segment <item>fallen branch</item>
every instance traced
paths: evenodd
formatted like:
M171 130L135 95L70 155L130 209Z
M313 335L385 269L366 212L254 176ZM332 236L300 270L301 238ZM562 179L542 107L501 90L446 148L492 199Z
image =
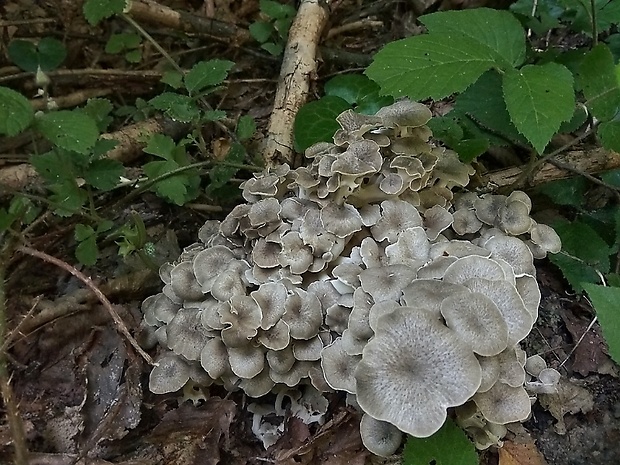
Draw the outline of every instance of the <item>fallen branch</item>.
M31 104L34 110L44 110L50 108L52 105L55 109L75 107L93 98L103 97L111 94L115 90L111 88L96 88L92 89L84 89L59 97L49 99L37 99L31 100Z
M296 16L290 29L281 69L279 83L269 124L263 157L268 167L281 162L292 164L294 154L293 145L293 123L298 110L306 101L310 81L316 72L316 58L318 43L323 29L328 19L328 13L325 7L329 5L329 1L311 0L302 0Z
M74 267L63 261L57 258L40 251L31 248L26 246L19 246L16 251L41 259L46 262L54 265L68 272L84 283L96 296L108 313L114 322L118 332L122 334L141 357L150 365L154 365L154 361L140 346L133 336L132 336L124 322L114 307L105 295L93 282L90 278L82 273Z
M151 119L136 123L114 132L102 135L101 138L115 140L119 143L105 155L109 158L120 161L125 164L133 161L140 157L148 136L157 133L162 133L178 139L187 129L186 123L175 122L165 118L151 118ZM26 163L7 167L0 170L0 194L7 194L1 190L14 191L20 191L38 182L40 178L32 165Z

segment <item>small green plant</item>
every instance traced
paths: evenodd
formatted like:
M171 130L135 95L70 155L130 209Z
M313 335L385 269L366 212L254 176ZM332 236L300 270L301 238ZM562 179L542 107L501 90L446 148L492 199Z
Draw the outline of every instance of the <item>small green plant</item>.
M126 60L131 63L139 63L142 58L142 48L141 50L142 40L141 36L135 33L121 33L117 34L113 34L108 40L105 47L105 53L118 54L123 53Z
M482 8L472 10L440 12L420 17L420 21L427 27L428 33L389 43L376 55L366 74L380 85L382 93L396 97L407 96L415 100L430 98L439 99L457 94L453 110L435 124L437 136L460 151L463 159L471 159L483 146L479 139L487 139L493 146L517 142L531 146L534 152L542 154L553 136L559 131L573 128L585 119L582 108L576 105L576 96L584 103L589 115L599 121L598 134L604 147L612 149L620 148L620 122L615 119L620 105L620 89L612 53L607 44L601 43L589 50L585 48L569 54L554 48L541 53L527 49L524 27L512 13ZM480 149L464 153L457 147L459 140L480 143Z
M263 18L249 25L249 31L253 38L261 44L261 48L273 55L277 56L282 55L288 35L289 30L296 13L295 8L287 4L282 4L276 1L270 0L260 0L260 11Z

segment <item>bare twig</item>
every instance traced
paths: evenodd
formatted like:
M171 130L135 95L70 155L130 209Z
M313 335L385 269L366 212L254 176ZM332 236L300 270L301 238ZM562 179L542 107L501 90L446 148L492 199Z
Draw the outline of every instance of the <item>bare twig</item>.
M103 293L93 282L90 278L82 273L74 267L59 259L42 252L26 246L19 246L16 251L41 259L46 262L54 265L68 272L84 283L97 297L114 322L117 330L124 336L140 356L150 365L154 365L152 358L143 350L129 331L127 327L114 307L108 299Z
M112 88L96 88L92 89L84 89L66 95L45 100L43 99L39 99L31 100L31 104L34 110L44 110L52 107L57 108L67 108L76 106L81 104L92 98L102 97L113 93L114 89Z
M374 20L366 18L364 19L344 24L338 27L331 28L326 35L326 39L330 39L340 34L355 32L362 30L380 28L384 26L383 21Z
M293 157L293 123L298 110L306 100L310 82L316 71L316 56L318 44L322 31L328 19L328 12L324 6L328 5L330 1L308 0L302 0L296 16L290 29L287 45L284 54L279 83L275 98L273 111L269 122L268 133L263 156L267 166L280 162L287 162L292 165Z

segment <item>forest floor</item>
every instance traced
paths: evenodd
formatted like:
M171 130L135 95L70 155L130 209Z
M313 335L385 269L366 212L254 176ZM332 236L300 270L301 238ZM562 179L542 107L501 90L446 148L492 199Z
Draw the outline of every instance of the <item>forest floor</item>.
M332 395L326 423L309 427L291 417L282 438L266 451L251 433L251 419L243 395L212 389L209 398L194 391L195 403L182 401L178 394L154 395L148 390L149 365L133 350L97 298L69 271L35 257L16 253L6 266L7 323L5 347L13 398L22 426L31 465L95 464L149 465L326 464L333 465L379 463L360 443L358 414L345 406L344 396ZM481 454L481 463L488 465L608 465L620 463L620 383L617 366L610 360L598 324L590 325L594 316L587 301L572 293L558 270L545 260L537 263L542 296L539 321L523 345L529 354L538 353L563 374L558 395L534 406L532 418L510 430L502 450L493 448ZM14 38L56 37L66 45L68 54L61 68L50 73L50 93L70 106L83 104L88 97L106 96L117 106L134 104L137 98L148 99L162 90L163 57L147 42L141 43L141 61L133 64L104 50L108 35L125 30L128 24L117 18L92 26L83 19L80 2L64 0L7 0L0 5L0 83L33 98L36 90L32 73L23 73L10 63L5 45ZM222 58L236 63L224 88L210 97L214 107L225 110L230 118L251 114L259 129L252 143L258 152L271 113L279 76L280 58L269 54L246 35L231 37L221 32L185 32L160 19L135 18L182 67L199 59ZM484 0L446 0L394 1L342 0L334 2L321 39L317 72L310 84L308 99L320 97L325 80L341 72L363 72L373 53L387 42L419 32L414 18L425 12L490 3ZM241 198L236 194L215 203L201 198L181 208L166 203L152 193L145 193L119 209L115 221L122 225L135 211L141 216L162 260L176 258L180 249L194 242L199 228L206 219L221 219ZM103 246L97 266L80 268L103 291L132 334L138 334L141 301L160 290L160 279L135 257L121 259L113 242ZM259 0L163 0L159 3L178 11L246 29L258 16ZM26 237L30 247L75 265L72 219L48 217ZM0 139L0 171L26 162L34 149L30 137ZM15 432L7 418L7 403L0 404L0 465L13 463ZM212 124L202 134L213 153L226 144L226 134ZM17 189L40 195L42 190L35 179ZM481 161L492 169L512 168L495 157ZM118 117L113 124L117 130L131 123ZM104 202L114 204L123 195L111 193ZM543 209L557 209L542 198ZM139 167L140 150L132 163Z

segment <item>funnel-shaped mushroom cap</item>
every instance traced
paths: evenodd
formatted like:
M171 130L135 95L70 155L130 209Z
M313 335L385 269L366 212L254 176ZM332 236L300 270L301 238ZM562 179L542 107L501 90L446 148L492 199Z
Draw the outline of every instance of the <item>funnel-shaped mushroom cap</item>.
M527 275L533 276L536 271L534 266L532 253L525 243L516 237L498 235L491 238L484 243L484 247L491 252L491 258L495 259L499 258L505 260L512 268L516 277Z
M227 264L235 258L233 252L228 248L224 246L216 246L206 249L198 253L194 259L193 263L194 271L197 280L202 287L203 292L210 292L214 280L218 277L221 270L225 268Z
M529 396L523 387L512 387L498 381L492 388L485 392L476 394L473 399L483 415L490 422L500 424L504 424L526 420L531 411L531 404Z
M446 409L466 402L477 390L481 381L481 368L473 352L458 337L453 331L446 327L431 313L419 308L403 307L384 316L379 320L376 335L367 345L355 372L358 403L365 412L374 418L391 423L402 431L417 437L428 437L440 429L447 416Z
M360 356L354 356L348 355L344 349L341 338L337 338L333 343L322 350L321 357L321 365L326 381L330 387L337 390L342 390L351 393L355 393L355 386L356 382L354 377L355 369L361 358Z
M418 127L424 125L431 119L432 115L431 111L426 105L406 99L403 99L380 109L375 116L380 117L386 126L403 126Z
M466 281L473 278L483 278L487 280L494 281L505 280L505 275L501 266L494 260L477 255L471 255L460 258L447 268L443 278L445 281L457 284L462 284Z
M149 389L156 394L165 394L170 392L174 392L182 388L186 384L189 379L190 373L190 365L180 358L172 353L168 352L163 357L158 360L149 377Z
M175 294L184 300L194 301L202 299L204 297L201 286L195 278L192 262L182 262L173 268L170 273L170 283Z
M379 302L387 300L399 300L402 294L402 290L412 282L416 276L416 269L410 267L405 265L389 265L381 268L377 267L364 270L360 274L361 285L363 290L372 296L375 302Z
M483 294L466 292L450 295L441 302L441 312L446 321L446 325L457 333L462 340L468 344L475 353L485 356L497 355L507 347L508 329L502 315L496 305Z
M557 253L561 250L561 242L560 238L554 230L550 226L542 224L535 224L530 231L532 242L546 252Z
M201 324L201 314L199 310L194 308L181 308L171 322L167 325L167 337L168 345L176 354L181 355L189 360L199 360L201 351L206 342L216 334Z
M360 423L360 432L363 444L373 454L383 457L388 457L394 454L398 449L402 443L403 435L399 429L390 423L378 420L364 413Z
M378 241L382 241L386 239L391 243L397 242L398 234L407 229L422 225L422 219L417 209L408 202L399 200L386 200L381 203L382 212L382 216L376 224L371 229L373 237Z

